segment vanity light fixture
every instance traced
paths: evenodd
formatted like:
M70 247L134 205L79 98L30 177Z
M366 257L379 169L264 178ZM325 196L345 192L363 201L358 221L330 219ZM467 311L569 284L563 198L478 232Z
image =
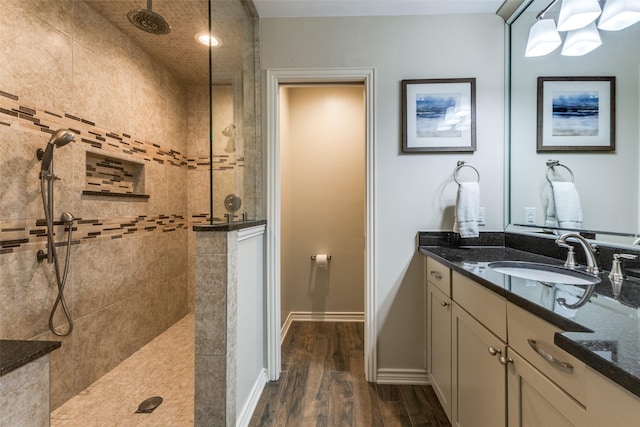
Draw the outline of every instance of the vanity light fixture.
M568 32L563 46L561 54L565 56L582 56L594 50L602 44L600 36L597 28L595 22L592 22L585 27Z
M640 2L636 0L607 0L598 24L598 28L608 31L618 31L634 24L640 20Z
M602 11L598 0L563 0L558 20L557 27L558 31L570 31L582 28L595 21L600 15Z
M215 47L220 46L220 41L214 36L210 34L205 33L201 33L201 34L196 35L196 39L201 43L206 46L210 46Z

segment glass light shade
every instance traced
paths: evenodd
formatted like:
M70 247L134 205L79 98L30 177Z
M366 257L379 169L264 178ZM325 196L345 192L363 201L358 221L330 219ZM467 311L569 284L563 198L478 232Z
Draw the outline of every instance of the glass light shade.
M556 29L555 23L553 19L540 19L530 29L529 36L525 53L525 57L534 57L547 55L556 49L562 42L561 38Z
M636 0L607 0L604 7L602 14L599 21L598 28L609 31L618 31L634 24L640 20L640 1Z
M595 21L601 13L602 11L598 0L563 0L558 20L558 24L557 27L558 31L570 31L582 28Z
M586 27L576 30L568 32L565 41L562 51L562 55L567 56L582 56L594 50L602 44L598 30L595 23L591 23Z

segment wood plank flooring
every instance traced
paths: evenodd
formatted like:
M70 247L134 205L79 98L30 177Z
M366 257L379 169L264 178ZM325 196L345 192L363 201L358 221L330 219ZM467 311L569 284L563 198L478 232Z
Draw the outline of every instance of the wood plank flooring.
M367 426L450 426L445 414L430 386L390 385L379 385L366 382L364 378L364 331L361 323L315 322L294 322L286 337L282 350L283 371L278 381L268 383L265 388L251 420L250 426L328 427Z

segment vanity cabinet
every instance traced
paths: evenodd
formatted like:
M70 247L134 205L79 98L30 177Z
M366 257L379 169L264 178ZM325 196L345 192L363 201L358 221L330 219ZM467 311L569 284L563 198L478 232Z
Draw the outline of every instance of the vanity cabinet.
M589 427L612 426L636 426L640 425L640 398L616 384L591 368L587 368L586 373L586 391L588 403L588 421L585 425Z
M508 409L509 427L534 426L574 426L578 427L585 426L587 421L585 405L586 397L586 365L554 344L554 335L564 331L514 304L508 302L507 307L508 339L509 347L508 357L510 362L508 372Z
M507 389L508 407L508 427L548 426L559 427L585 427L587 420L585 408L575 400L561 388L549 379L510 347L507 355L509 360Z
M493 426L497 427L506 425L506 368L499 357L506 355L506 300L458 273L452 272L452 347L453 365L452 376L453 380L452 423L457 426Z
M506 425L506 368L500 361L500 356L506 354L506 343L500 339L454 301L452 310L453 320L453 385L454 395L452 403L452 424L456 426L483 426L500 427Z
M554 335L564 331L462 275L427 257L425 273L428 313L427 362L431 383L453 426L470 427L563 427L640 426L640 398L624 389L554 344Z
M451 287L450 277L451 277L450 269L427 257L425 272L427 300L427 349L427 367L430 378L430 383L448 418L451 419L451 407L452 391L451 384L452 378L451 335L451 301L450 297Z

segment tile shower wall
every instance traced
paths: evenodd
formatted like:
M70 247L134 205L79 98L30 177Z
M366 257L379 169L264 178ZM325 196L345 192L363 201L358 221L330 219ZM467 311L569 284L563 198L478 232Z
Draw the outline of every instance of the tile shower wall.
M188 312L188 236L187 171L199 161L187 157L188 89L86 4L76 1L2 0L0 19L0 42L3 46L0 71L0 337L14 339L60 339L63 347L51 355L52 409L79 392ZM76 141L55 151L55 205L54 219L67 210L80 220L76 222L69 280L65 292L74 323L74 333L62 339L48 333L47 317L55 299L56 287L52 265L36 263L36 250L46 247L38 175L40 165L34 153L45 145L51 135L43 130L69 126L76 134ZM147 200L81 195L86 188L86 151L144 164L144 192L150 196ZM56 226L56 241L63 241L62 225ZM57 315L55 324L63 325L62 316Z

